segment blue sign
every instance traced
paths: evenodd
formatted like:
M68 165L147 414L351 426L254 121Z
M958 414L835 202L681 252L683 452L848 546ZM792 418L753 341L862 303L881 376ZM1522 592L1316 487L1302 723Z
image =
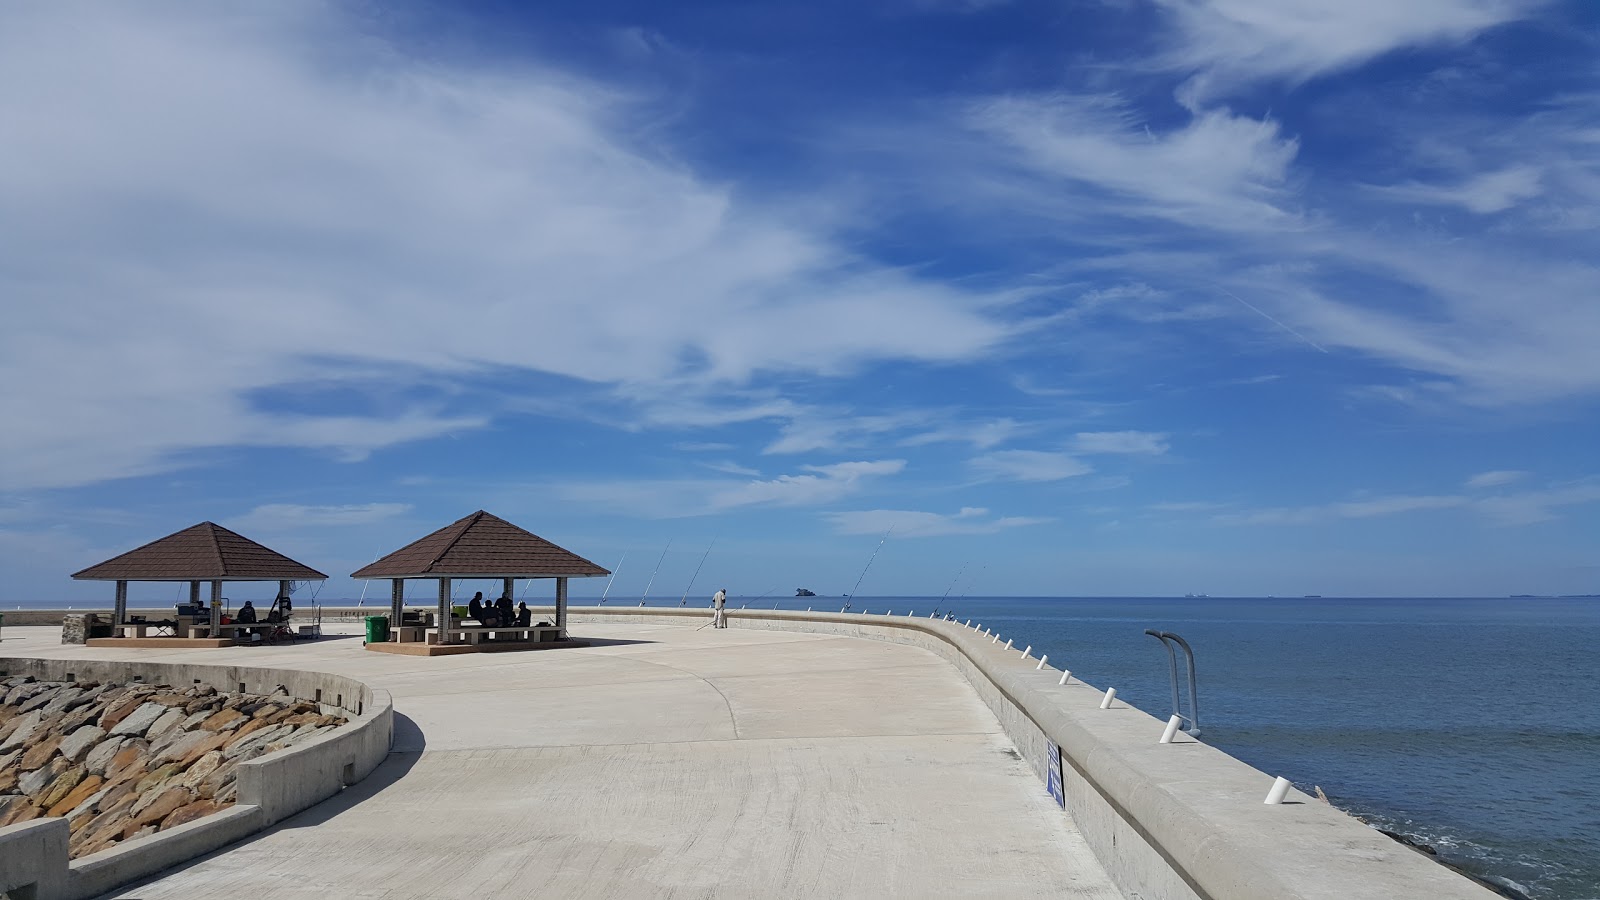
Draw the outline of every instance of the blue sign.
M1064 786L1060 746L1047 740L1047 762L1048 766L1047 781L1047 790L1060 806L1065 807Z

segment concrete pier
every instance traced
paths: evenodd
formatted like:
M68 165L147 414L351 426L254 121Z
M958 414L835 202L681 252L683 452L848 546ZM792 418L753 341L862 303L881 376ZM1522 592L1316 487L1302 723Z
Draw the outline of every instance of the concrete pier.
M1120 897L1099 863L965 678L950 663L919 647L827 635L637 623L596 623L573 629L593 646L551 652L419 658L362 652L357 626L329 626L347 634L304 645L196 650L113 650L59 645L55 627L6 628L5 655L185 662L315 670L347 675L392 693L396 715L394 753L368 780L258 836L110 896L128 900L240 895L262 900L279 898L600 897Z

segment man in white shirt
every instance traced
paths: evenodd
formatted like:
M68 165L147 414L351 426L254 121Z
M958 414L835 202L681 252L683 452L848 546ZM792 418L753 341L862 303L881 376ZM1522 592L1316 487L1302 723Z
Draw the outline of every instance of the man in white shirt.
M713 628L723 629L727 627L725 613L726 593L725 589L719 589L713 596L713 605L714 611Z

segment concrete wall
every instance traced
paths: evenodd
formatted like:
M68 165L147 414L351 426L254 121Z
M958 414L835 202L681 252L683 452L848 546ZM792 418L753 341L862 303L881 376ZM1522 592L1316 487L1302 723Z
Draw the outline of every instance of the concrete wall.
M0 676L27 674L42 680L142 681L184 687L200 682L224 691L270 694L282 685L295 698L319 702L327 709L338 708L351 719L347 724L290 748L240 764L236 804L228 810L73 861L68 861L65 819L43 819L0 830L0 893L35 884L37 900L74 900L94 896L225 846L318 803L368 775L386 758L392 741L393 711L390 694L341 675L248 667L136 662L0 658Z
M1059 686L1060 669L1037 670L1038 661L957 623L907 617L786 611L728 610L729 627L774 629L867 638L923 647L949 661L962 672L1042 780L1046 770L1047 739L1061 747L1068 812L1114 881L1130 899L1155 900L1391 900L1395 898L1436 898L1440 900L1493 900L1497 895L1314 798L1293 790L1283 806L1262 803L1274 778L1192 738L1163 746L1158 740L1165 723L1119 701L1109 710L1098 709L1103 692L1076 679ZM698 625L710 620L707 609L588 608L570 610L571 621Z

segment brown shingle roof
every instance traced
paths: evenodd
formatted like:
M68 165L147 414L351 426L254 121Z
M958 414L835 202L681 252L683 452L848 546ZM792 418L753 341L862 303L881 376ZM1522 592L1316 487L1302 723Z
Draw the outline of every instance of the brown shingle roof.
M212 522L203 522L73 574L73 579L88 580L168 581L214 580L235 581L322 580L328 576Z
M610 575L608 570L483 510L479 510L352 573L353 578L444 577L585 577Z

